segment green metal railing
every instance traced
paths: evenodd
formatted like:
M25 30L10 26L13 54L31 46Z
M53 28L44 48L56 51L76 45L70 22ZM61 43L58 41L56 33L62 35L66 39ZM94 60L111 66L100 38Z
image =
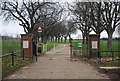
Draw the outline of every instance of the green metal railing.
M19 50L14 52L13 52L2 55L0 55L0 59L1 58L8 56L12 56L12 66L14 66L14 62L15 58L14 60L15 53L16 54L21 52L22 54L21 58L22 57L24 61L24 50Z

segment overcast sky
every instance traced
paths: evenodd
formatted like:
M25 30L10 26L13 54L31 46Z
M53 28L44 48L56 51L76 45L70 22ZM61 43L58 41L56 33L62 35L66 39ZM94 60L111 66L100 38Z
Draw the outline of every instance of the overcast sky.
M23 27L19 26L19 24L14 22L6 23L5 23L1 21L0 22L0 34L5 35L7 35L5 34L12 36L10 35L15 36L18 34L25 34L24 31ZM81 38L82 37L82 33L79 31L77 31L77 33L71 36L74 38L79 37ZM101 33L101 37L107 37L107 33L105 31ZM113 36L113 37L117 37L118 36L117 33L117 28L116 31ZM96 34L93 32L89 33L92 34ZM2 20L1 18L0 20ZM78 37L78 35L79 35L79 36Z
M0 34L3 35L7 35L5 34L14 36L18 34L24 34L24 32L23 27L19 26L19 24L14 22L7 23L3 22L2 17L0 17ZM82 35L80 31L78 31L77 34L71 36L75 38L77 37L80 37L81 39ZM101 33L101 37L107 37L107 33L105 31ZM117 30L116 28L115 34L114 32L113 37L118 37ZM92 34L96 34L93 32L89 33ZM66 0L60 0L63 1L68 1ZM69 1L73 1L75 0L71 0Z
M14 22L6 23L2 22L4 21L0 21L0 34L3 35L10 35L14 36L18 34L24 34L24 31L22 27L18 25L20 24ZM1 18L0 20L2 20Z

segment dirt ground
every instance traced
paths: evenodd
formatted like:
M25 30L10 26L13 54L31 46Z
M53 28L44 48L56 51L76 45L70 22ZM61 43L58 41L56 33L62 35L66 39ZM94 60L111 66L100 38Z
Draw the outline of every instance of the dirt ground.
M120 69L101 69L97 70L101 73L106 74L108 75L109 79L119 79L120 77Z
M30 64L26 66L21 68L17 71L5 78L6 79L107 79L109 78L105 74L98 72L98 70L94 67L87 63L82 61L70 61L70 50L69 45L58 45L58 46L54 48L45 54L46 55L40 56L38 57L38 61Z

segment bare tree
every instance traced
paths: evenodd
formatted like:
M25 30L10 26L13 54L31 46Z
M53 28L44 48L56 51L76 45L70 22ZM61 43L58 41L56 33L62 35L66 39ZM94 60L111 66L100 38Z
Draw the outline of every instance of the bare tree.
M67 34L69 37L69 42L72 38L71 37L71 34L76 33L76 31L77 29L73 20L68 20L67 24L66 28L67 26Z
M39 32L38 34L37 30L40 25L43 29L42 36L43 40L46 40L48 36L51 31L51 26L55 24L57 22L61 20L62 13L63 9L60 5L59 3L47 2L31 1L32 0L28 1L24 1L20 3L18 1L12 0L14 1L6 1L1 3L1 7L2 11L1 13L3 16L5 21L16 20L20 21L19 22L19 25L23 27L26 34L34 34L34 38L40 37L39 36Z
M108 49L111 50L112 50L112 36L115 30L119 25L120 27L120 2L78 2L70 9L69 9L74 15L76 17L73 17L74 20L79 27L77 28L80 29L82 31L83 37L83 39L85 35L87 37L88 34L93 30L94 32L95 30L96 34L100 34L103 30L107 30L106 31L108 35ZM92 27L92 30L91 29Z
M103 12L102 3L100 2L94 2L90 3L90 16L91 26L93 30L95 33L100 35L100 34L105 28L103 24L104 23L103 20L102 16Z
M46 41L49 37L51 34L52 31L53 33L53 29L56 27L54 25L59 23L57 22L61 22L62 18L61 20L62 16L62 13L64 9L63 9L59 3L52 3L54 4L50 4L43 7L41 13L42 17L41 18L42 21L38 24L35 26L38 26L36 27L41 26L43 30L42 33L42 38L43 40L41 41L45 42L46 42Z
M20 25L23 27L26 34L30 34L34 33L34 31L38 28L35 28L35 25L40 22L41 13L40 15L39 13L42 6L47 4L49 3L44 3L29 1L24 2L26 1L24 1L20 3L16 0L12 0L14 1L6 1L1 3L1 7L2 11L1 14L2 12L5 21L16 20L20 21L19 22L19 26Z
M85 43L87 43L88 39L88 34L92 31L91 27L90 14L90 6L89 2L77 2L73 8L72 10L71 8L71 10L75 17L73 18L76 23L78 26L77 26L79 30L81 30L83 37L83 43ZM86 42L85 42L85 38L86 38Z
M115 30L119 25L120 27L120 2L104 2L103 4L103 8L104 10L102 16L103 14L103 18L105 29L108 35L108 49L111 50L112 50L112 36Z

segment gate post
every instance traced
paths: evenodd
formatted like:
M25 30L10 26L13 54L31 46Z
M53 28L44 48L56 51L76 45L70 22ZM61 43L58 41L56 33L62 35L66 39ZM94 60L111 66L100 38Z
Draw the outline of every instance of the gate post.
M24 57L31 58L33 54L32 55L33 51L33 46L32 42L33 34L21 34L21 50L24 50L24 54L22 54L22 57L24 55Z
M96 52L93 52L90 50L99 51L100 47L100 35L98 34L89 34L89 44L88 42L89 50L89 58L97 57L96 56Z

